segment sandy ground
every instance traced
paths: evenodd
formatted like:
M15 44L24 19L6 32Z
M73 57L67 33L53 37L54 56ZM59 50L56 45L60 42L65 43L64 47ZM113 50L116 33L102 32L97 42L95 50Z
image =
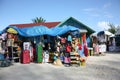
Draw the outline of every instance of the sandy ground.
M46 63L44 64L37 64L33 63L27 64L13 63L15 64L9 67L4 68L0 68L0 80L120 80L120 53L106 53L106 56L92 56L88 57L87 61L86 66L74 67L76 66L69 67L59 66L55 66L51 64Z

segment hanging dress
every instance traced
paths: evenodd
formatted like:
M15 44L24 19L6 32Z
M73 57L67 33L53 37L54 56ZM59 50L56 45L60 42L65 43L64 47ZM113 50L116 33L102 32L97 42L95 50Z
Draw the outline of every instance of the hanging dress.
M43 45L39 44L37 46L37 61L38 63L42 63L43 59L43 57L42 50L43 52L42 46Z

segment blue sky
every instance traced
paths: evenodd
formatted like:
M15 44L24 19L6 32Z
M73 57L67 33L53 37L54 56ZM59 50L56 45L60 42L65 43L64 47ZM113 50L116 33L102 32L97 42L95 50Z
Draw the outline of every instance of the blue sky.
M32 19L36 17L42 17L47 21L45 22L63 21L71 16L75 18L84 24L85 24L96 31L98 31L97 32L108 28L108 25L107 25L109 22L112 23L117 26L118 25L120 25L120 0L0 0L0 30L4 29L6 27L11 24L17 24L28 23L32 23Z

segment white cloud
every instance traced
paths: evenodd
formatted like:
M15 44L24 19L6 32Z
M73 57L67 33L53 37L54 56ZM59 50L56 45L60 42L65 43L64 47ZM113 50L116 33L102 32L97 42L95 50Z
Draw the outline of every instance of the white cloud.
M90 16L97 17L101 16L100 15L99 12L97 8L87 8L82 10L86 13L84 14L86 14Z
M99 26L97 27L101 27L99 28L105 30L109 28L108 24L110 23L105 21L100 21L100 23L99 21L97 25Z
M111 3L110 2L105 4L104 3L103 8L107 8L111 6Z

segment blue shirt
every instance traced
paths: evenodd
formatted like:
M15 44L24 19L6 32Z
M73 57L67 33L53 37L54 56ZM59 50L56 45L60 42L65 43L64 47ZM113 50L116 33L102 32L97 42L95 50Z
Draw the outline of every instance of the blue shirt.
M70 35L69 34L67 40L70 41L72 41L72 36Z

